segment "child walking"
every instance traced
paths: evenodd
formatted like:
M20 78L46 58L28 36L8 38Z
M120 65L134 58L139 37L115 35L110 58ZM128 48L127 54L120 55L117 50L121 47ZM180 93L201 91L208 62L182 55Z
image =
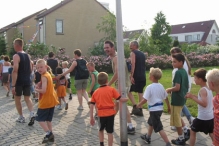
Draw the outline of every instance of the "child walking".
M159 83L159 81L162 76L162 71L158 68L152 68L154 67L150 68L149 77L150 81L152 81L152 84L148 85L143 95L143 99L144 98L136 107L138 108L141 107L144 103L148 102L148 107L150 115L148 121L149 126L147 134L141 136L142 139L149 144L150 144L151 140L151 136L154 129L155 133L159 132L166 144L166 146L171 146L171 145L167 136L163 129L163 126L161 121L160 118L162 114L163 110L163 100L165 100L168 108L168 112L170 113L170 106L168 98L167 99L168 95L162 84Z
M66 93L67 81L65 77L66 76L62 76L59 80L58 78L56 82L56 87L54 88L56 88L59 101L60 104L59 104L57 108L60 110L62 109L61 106L61 100L63 101L65 106L65 110L69 109L68 108L68 104L65 99ZM61 67L57 67L56 70L57 75L62 74L63 72Z
M213 135L214 139L213 142L214 146L219 146L219 69L211 69L213 70L209 70L206 75L207 83L209 88L216 93L216 94L213 99L213 103L214 111L213 109L214 117L214 126Z
M171 140L172 143L178 145L184 145L187 140L188 140L190 136L190 132L189 130L181 118L181 113L182 109L185 104L185 96L188 91L189 87L188 75L183 67L184 61L185 63L185 59L184 55L180 54L175 54L173 55L172 56L172 62L173 68L178 68L178 69L175 73L175 75L173 81L173 86L172 88L168 88L166 89L167 93L171 93L171 111L170 122L170 126L175 126L179 137L177 139L173 140ZM183 132L182 130L183 127Z
M43 139L42 143L53 142L54 140L54 136L52 132L52 124L51 122L53 117L54 111L54 107L58 104L59 104L57 97L57 95L54 89L51 75L47 72L47 65L45 60L41 59L39 59L36 64L38 72L41 74L41 82L40 86L39 83L36 85L35 90L36 92L40 93L39 101L36 119L39 123L42 128L46 133L46 135Z
M213 109L213 105L212 101L213 97L212 91L208 88L206 83L207 81L205 77L207 72L205 69L199 69L194 72L194 80L197 86L198 84L201 88L199 91L198 96L188 93L187 92L186 97L191 99L195 101L198 105L198 117L194 119L194 120L191 126L190 135L190 146L194 146L195 145L196 137L196 133L199 132L203 132L206 134L208 134L208 132L213 142L213 136L214 120Z
M72 100L72 93L71 86L70 73L66 74L65 76L68 83L67 85L67 89L69 94L69 100ZM68 69L68 63L69 62L65 61L63 62L62 63L63 73L67 71Z
M112 87L108 86L107 87L108 79L108 74L104 72L100 72L98 75L98 82L100 85L100 87L93 93L90 104L90 124L93 125L94 125L95 121L93 116L93 112L94 106L95 104L98 110L98 115L100 123L99 134L100 146L104 146L104 128L107 132L108 136L108 146L112 146L113 141L113 137L114 117L116 113L114 106L115 106L113 99L114 100L119 100L122 102L127 102L128 100L128 98L121 97L117 90Z

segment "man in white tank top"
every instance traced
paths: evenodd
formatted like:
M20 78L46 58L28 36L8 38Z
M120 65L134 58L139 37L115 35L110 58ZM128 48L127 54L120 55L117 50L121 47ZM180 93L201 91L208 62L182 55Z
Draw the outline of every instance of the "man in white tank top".
M207 87L206 83L207 81L205 77L207 72L205 69L199 69L194 72L194 82L202 88L199 91L198 96L194 95L190 93L187 93L186 98L189 98L195 101L198 105L198 117L195 119L194 120L191 126L190 135L190 146L194 146L195 145L196 137L196 132L204 132L205 134L209 134L213 142L213 132L214 124L213 105L213 101L212 103L213 96L212 91Z

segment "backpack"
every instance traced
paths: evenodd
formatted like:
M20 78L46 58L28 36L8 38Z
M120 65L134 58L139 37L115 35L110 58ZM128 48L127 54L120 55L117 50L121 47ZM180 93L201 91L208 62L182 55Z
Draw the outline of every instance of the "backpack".
M78 60L76 60L77 64L77 71L76 69L78 77L81 79L88 79L89 77L89 72L86 65L86 60L82 59Z

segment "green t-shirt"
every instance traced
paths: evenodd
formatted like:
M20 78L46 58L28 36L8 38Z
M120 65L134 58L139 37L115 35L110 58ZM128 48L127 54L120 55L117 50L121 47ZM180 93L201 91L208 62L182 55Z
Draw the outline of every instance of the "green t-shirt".
M99 83L98 85L97 79L98 71L95 70L95 71L90 74L94 74L95 78L95 83L93 88L92 91L95 91L98 87L99 89ZM90 83L91 85L92 81L90 78Z
M180 90L176 92L172 92L171 99L171 105L178 106L184 106L185 102L186 101L185 96L188 91L189 85L187 71L186 73L185 69L181 68L182 69L178 69L175 74L173 81L173 85L174 87L176 83L179 84L180 84Z

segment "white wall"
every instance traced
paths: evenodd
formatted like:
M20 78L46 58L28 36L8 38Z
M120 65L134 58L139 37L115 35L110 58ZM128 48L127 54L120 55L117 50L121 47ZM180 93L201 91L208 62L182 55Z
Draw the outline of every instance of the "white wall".
M206 40L207 43L212 44L216 44L216 43L217 39L216 41L217 37L218 35L219 37L219 30L215 22L212 27ZM215 33L211 33L213 32L214 29L215 31Z
M190 35L192 36L192 38L191 42L195 41L200 41L202 38L204 34L204 32L190 32L192 33L187 33L175 34L171 34L168 36L174 37L178 37L178 41L181 42L186 42L185 37L185 36ZM200 39L198 40L197 40L196 36L199 34L200 35Z

